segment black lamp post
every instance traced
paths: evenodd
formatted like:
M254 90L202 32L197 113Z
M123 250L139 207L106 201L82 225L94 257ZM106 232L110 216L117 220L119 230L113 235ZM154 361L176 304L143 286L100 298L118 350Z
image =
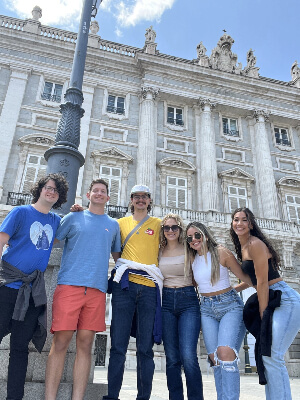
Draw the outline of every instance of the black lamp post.
M47 173L60 173L64 175L69 184L68 199L59 212L63 214L68 213L71 206L75 200L79 169L84 163L84 157L78 150L80 142L80 120L84 114L84 110L81 106L83 102L82 86L87 49L88 39L91 17L95 17L99 6L103 0L84 0L84 1L76 44L70 81L70 85L65 94L65 102L60 105L61 118L58 127L54 146L46 151L44 156L48 164Z
M249 332L247 330L244 337L244 345L243 347L245 355L245 373L252 373L252 369L250 365L249 350L248 340L247 336ZM243 296L242 292L240 292L240 296L243 301ZM240 279L239 282L240 283L241 283Z

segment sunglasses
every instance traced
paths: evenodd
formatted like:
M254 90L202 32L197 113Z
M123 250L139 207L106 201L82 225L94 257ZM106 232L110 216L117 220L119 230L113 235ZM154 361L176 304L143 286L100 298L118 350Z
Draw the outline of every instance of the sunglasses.
M172 232L176 232L178 231L180 227L177 225L168 226L170 225L164 225L163 228L164 232L170 232L168 231L172 230Z
M190 243L194 240L192 239L195 238L197 240L201 239L202 235L203 234L199 232L195 232L193 236L187 236L187 238L186 239L188 243Z

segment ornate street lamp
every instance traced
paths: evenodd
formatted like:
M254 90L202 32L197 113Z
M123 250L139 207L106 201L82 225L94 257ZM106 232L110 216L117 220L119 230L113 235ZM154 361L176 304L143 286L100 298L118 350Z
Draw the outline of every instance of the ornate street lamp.
M46 151L44 156L48 164L47 173L60 173L64 175L69 183L68 200L62 207L59 213L64 214L68 213L71 206L75 200L79 169L84 163L84 157L78 150L80 142L80 120L84 114L84 110L81 106L83 102L82 86L87 49L88 37L91 19L91 17L95 17L102 0L84 0L83 6L75 50L69 88L67 90L65 96L65 102L60 105L61 118L58 127L54 146Z

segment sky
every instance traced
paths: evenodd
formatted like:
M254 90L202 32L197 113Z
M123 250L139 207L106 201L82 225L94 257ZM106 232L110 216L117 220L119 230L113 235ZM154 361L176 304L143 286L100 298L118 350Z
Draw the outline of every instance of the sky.
M104 39L140 48L144 46L146 28L152 25L157 34L156 38L157 48L160 52L174 56L191 60L197 58L196 46L202 41L207 50L206 54L210 56L212 50L216 45L224 30L235 40L231 50L238 55L238 60L245 68L247 51L252 48L257 59L256 67L260 68L259 72L261 76L284 81L291 81L290 69L295 60L300 61L300 47L299 22L300 0L103 0L99 8L96 18L100 27L98 34ZM42 9L41 24L77 32L79 23L83 0L0 0L0 14L23 19L30 18L33 7L38 4Z

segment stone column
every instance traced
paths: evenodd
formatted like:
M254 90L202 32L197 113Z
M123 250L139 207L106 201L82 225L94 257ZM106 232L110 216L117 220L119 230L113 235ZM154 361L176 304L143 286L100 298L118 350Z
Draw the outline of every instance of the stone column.
M81 120L81 130L80 139L79 152L86 158L86 152L87 148L89 131L90 127L90 123L92 108L94 89L93 87L83 86L83 90L84 102L85 111L84 115ZM82 204L82 191L83 177L84 167L82 166L79 170L75 202L81 204Z
M144 184L150 187L153 199L155 194L156 172L156 157L157 135L157 109L155 100L159 92L159 89L145 86L141 91L140 115L139 128L139 134L137 158L136 184Z
M198 112L201 110L196 109L196 157L197 175L198 209L202 211L218 211L218 181L216 159L215 134L212 119L212 109L215 105L208 99L200 99L200 106L202 110L201 114Z
M13 140L15 135L16 128L23 99L30 70L18 68L12 68L10 79L0 118L0 147L1 151L0 170L0 200L3 194L3 185Z
M254 117L256 121L254 128L254 146L256 163L255 167L256 171L258 195L260 198L261 209L262 213L261 217L271 219L279 219L279 211L278 204L275 181L272 163L267 132L265 123L269 120L269 114L263 110L254 110Z

